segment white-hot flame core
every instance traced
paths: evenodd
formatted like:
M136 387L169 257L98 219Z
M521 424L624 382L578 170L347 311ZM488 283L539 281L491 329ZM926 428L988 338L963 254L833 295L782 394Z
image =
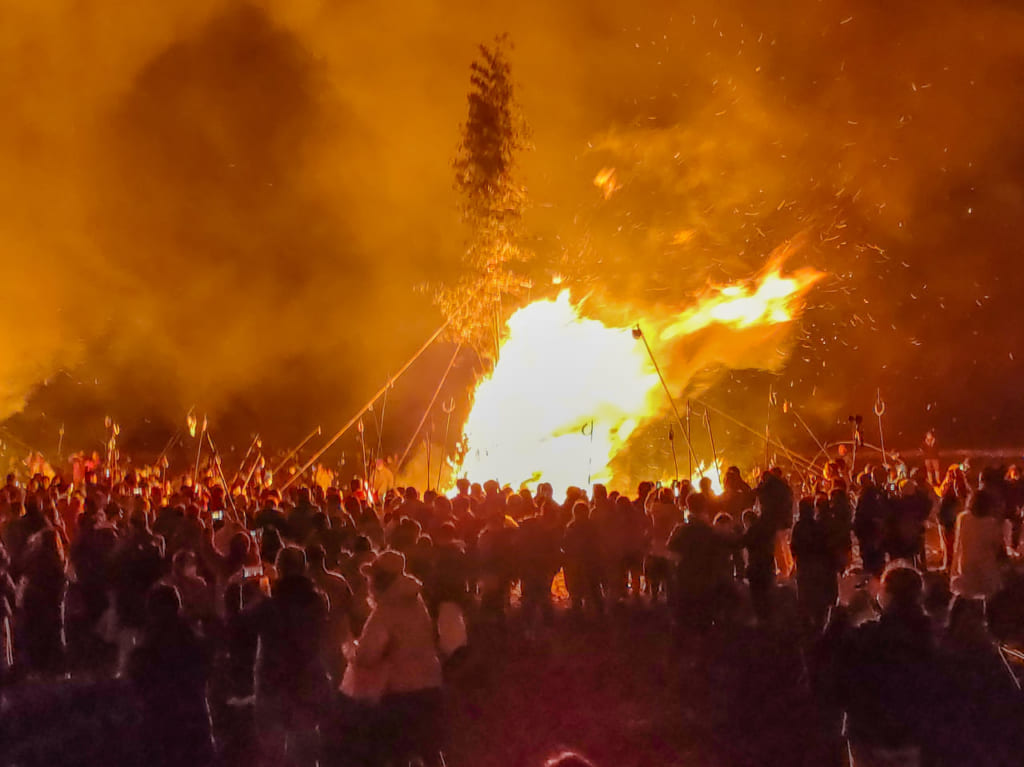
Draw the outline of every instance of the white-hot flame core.
M550 482L557 497L569 486L612 481L610 464L637 428L651 419L664 415L667 404L656 373L642 341L634 339L630 328L609 327L598 320L581 316L579 306L572 303L566 290L555 300L538 300L512 314L494 371L479 382L463 433L466 451L460 468L451 474L480 482L491 479L514 486ZM708 288L686 311L647 323L657 344L655 355L677 343L679 339L715 325L733 332L791 322L802 307L801 298L823 274L807 268L784 278L777 264L772 262L759 277L747 284ZM741 359L727 362L733 367L754 366ZM680 459L686 456L685 442L679 441ZM719 482L713 466L704 473Z
M468 449L460 473L480 481L491 478L512 484L550 482L558 493L568 486L609 480L608 465L644 415L656 411L657 376L643 348L633 338L629 329L610 328L597 320L580 317L578 308L571 304L568 291L563 291L556 300L539 300L519 310L507 321L508 333L493 373L479 383L463 434Z

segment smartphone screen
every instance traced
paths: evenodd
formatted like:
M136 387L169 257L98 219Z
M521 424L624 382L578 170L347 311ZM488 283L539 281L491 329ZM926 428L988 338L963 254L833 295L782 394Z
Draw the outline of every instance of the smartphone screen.
M223 520L224 512L221 510L216 510L211 513L211 517L214 522Z

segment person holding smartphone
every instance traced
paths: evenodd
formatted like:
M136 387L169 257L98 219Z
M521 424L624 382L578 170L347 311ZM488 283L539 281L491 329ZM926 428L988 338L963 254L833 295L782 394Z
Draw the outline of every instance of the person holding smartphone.
M815 650L818 686L824 702L843 711L846 717L846 734L852 766L882 764L921 765L923 747L927 743L931 716L928 703L936 698L937 663L935 643L930 621L923 607L923 579L917 569L896 564L887 569L882 579L878 601L883 611L879 619L855 625L850 607L861 590L862 578L845 578L840 581L838 604L833 608L828 625Z

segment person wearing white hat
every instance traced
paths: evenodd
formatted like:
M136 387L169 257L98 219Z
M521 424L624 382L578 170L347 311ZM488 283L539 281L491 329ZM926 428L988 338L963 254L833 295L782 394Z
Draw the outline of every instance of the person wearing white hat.
M369 583L374 606L350 660L355 666L382 671L382 714L391 756L399 765L418 757L428 764L439 763L441 746L439 717L442 706L442 671L437 649L435 626L421 594L422 582L405 572L406 562L404 554L387 549L361 568Z

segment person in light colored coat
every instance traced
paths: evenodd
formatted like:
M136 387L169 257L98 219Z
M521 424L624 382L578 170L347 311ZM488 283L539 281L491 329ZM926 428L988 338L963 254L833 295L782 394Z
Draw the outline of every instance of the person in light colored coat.
M951 574L951 589L955 595L974 598L991 598L1002 586L1001 563L1005 553L1003 522L995 513L995 500L988 490L979 490L970 497L967 510L960 513L956 520L954 551Z
M420 581L405 572L405 558L400 552L384 551L360 569L369 580L374 607L367 620L352 658L357 667L379 670L383 687L381 711L388 742L393 750L391 756L398 764L419 757L427 764L440 763L441 742L442 674L438 655L435 624L422 597Z

